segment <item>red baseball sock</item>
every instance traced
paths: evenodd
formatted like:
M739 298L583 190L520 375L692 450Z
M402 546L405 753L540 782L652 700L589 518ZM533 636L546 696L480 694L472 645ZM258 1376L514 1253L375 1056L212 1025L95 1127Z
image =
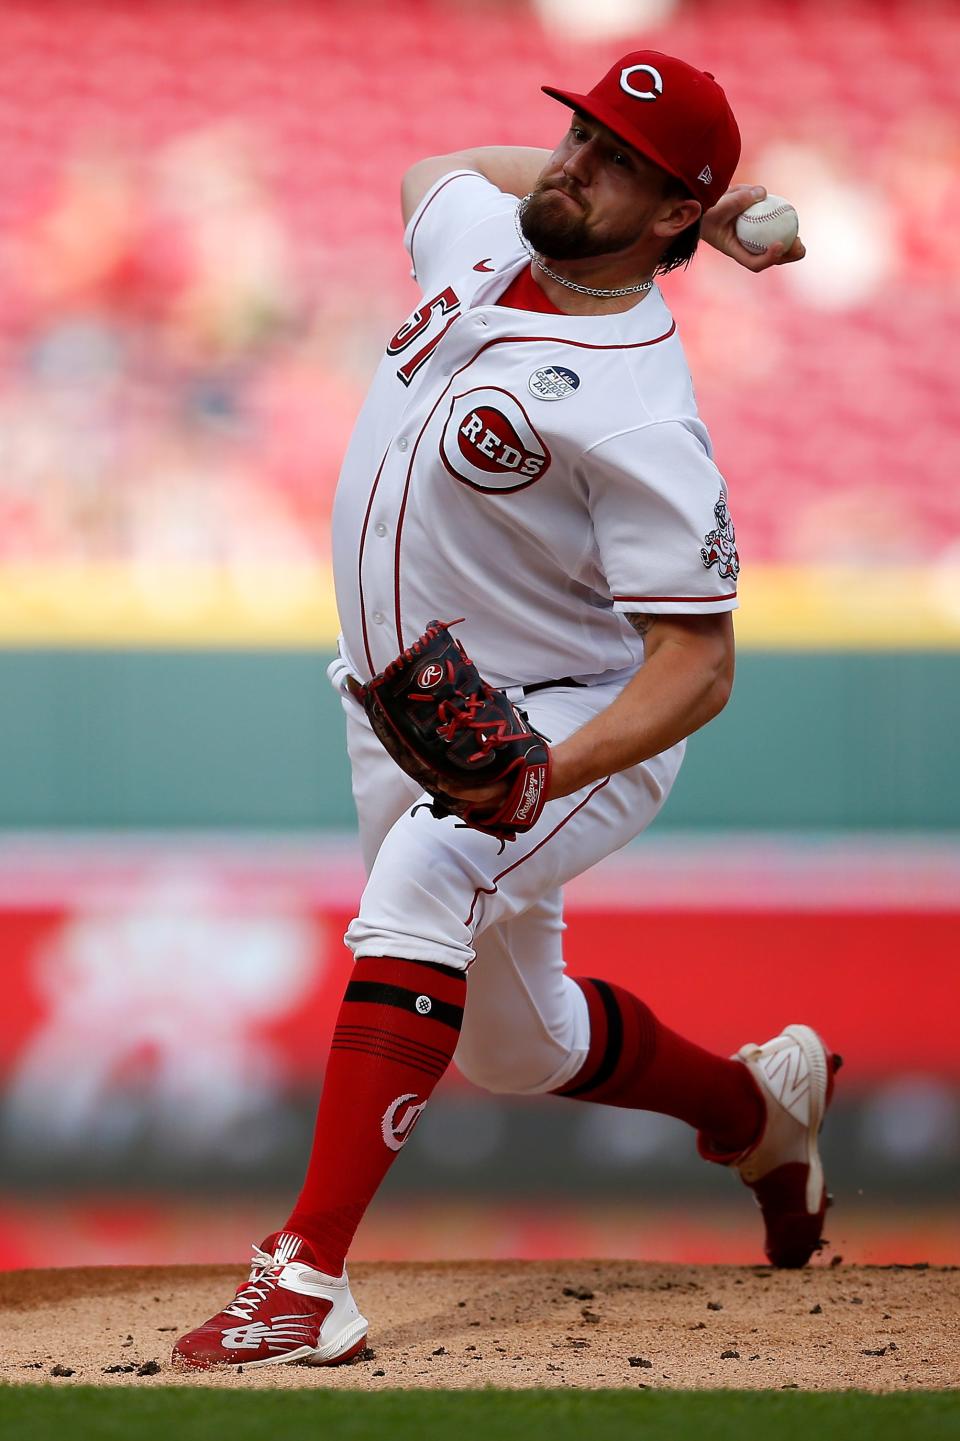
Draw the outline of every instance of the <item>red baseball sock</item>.
M732 1154L742 1152L758 1138L765 1120L765 1105L747 1067L738 1061L717 1057L665 1027L644 1003L623 988L598 979L575 978L587 1000L591 1032L588 1056L576 1076L554 1094L626 1108L647 1110L680 1118L707 1135L717 1153Z
M362 957L357 961L339 1012L319 1106L313 1146L302 1191L284 1228L309 1240L321 1270L338 1276L359 1222L394 1159L408 1137L451 1058L459 1037L465 996L465 974L442 966L393 958Z

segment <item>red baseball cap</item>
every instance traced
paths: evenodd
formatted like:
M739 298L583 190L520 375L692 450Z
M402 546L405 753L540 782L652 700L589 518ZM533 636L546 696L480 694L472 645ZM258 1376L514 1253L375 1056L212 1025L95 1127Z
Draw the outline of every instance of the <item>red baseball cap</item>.
M584 95L543 85L543 92L603 125L670 174L680 179L707 210L728 188L739 159L741 144L739 129L723 90L712 75L658 51L634 51L620 58L590 92Z

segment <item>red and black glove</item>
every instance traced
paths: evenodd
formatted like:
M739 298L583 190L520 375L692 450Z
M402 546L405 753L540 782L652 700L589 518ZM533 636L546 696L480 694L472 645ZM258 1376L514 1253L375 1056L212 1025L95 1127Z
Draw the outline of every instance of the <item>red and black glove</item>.
M437 819L456 814L466 825L506 841L534 827L547 800L552 758L545 738L530 726L527 716L512 704L504 692L488 685L444 622L432 621L423 635L369 682L356 690L376 734L395 762L431 796L430 810ZM509 786L503 798L475 802L451 793L450 788L491 787L500 783Z

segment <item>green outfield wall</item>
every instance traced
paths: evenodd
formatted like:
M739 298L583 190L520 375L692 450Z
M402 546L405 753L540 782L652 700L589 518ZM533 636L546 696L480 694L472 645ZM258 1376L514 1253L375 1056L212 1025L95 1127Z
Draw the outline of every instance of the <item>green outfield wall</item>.
M325 678L326 653L304 650L71 650L0 651L0 825L4 828L344 828L354 824L339 704ZM725 713L691 741L683 772L659 826L715 828L960 828L960 655L956 652L750 652L740 655L735 693Z

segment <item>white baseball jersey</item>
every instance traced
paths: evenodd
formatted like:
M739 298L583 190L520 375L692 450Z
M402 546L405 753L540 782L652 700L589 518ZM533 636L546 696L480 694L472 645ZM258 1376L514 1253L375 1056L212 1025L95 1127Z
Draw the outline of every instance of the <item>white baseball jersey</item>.
M516 200L474 172L458 171L444 177L425 195L404 236L424 301L392 337L357 423L343 465L333 515L334 568L345 661L360 678L375 674L434 619L466 619L457 633L482 674L495 685L530 684L569 675L593 683L631 674L643 660L643 644L624 617L625 612L707 614L736 608L737 558L725 487L696 407L691 380L674 322L657 288L621 315L569 316L498 307L496 300L529 261L515 229Z

